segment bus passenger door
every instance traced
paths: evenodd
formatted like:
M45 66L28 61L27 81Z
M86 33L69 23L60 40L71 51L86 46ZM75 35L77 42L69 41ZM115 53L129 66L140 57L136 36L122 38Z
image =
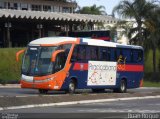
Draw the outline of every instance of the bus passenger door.
M77 83L77 88L84 88L87 84L88 67L88 61L86 59L86 46L81 45L77 45L74 49L71 60L73 68L73 72L72 70L71 75L72 77L76 77L77 81L78 85Z
M54 73L56 73L56 78L57 80L55 82L55 87L53 87L59 89L61 86L63 82L64 77L64 73L65 72L61 71L64 67L65 63L64 60L65 60L64 56L64 52L60 53L56 56L56 59L54 65Z

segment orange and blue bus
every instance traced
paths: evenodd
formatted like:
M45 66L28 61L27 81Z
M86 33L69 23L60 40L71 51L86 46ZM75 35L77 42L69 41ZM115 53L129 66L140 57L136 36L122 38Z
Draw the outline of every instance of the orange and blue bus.
M38 89L40 93L46 93L50 90L64 90L69 92L74 93L76 89L91 89L94 91L102 91L106 89L113 89L114 91L124 93L128 89L133 88L137 88L142 86L143 80L144 60L143 55L143 48L140 46L128 45L124 45L107 41L101 40L82 38L60 37L50 37L46 38L41 38L30 42L25 50L17 51L17 60L21 53L25 52L23 57L22 68L22 74L20 83L22 88L27 88Z

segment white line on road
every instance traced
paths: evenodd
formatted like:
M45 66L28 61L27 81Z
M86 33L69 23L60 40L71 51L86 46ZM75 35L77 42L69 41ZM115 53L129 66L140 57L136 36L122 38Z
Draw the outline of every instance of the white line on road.
M19 106L5 107L0 107L0 111L14 109L18 109L29 108L42 107L57 106L73 105L78 104L94 103L108 102L117 101L131 100L135 100L139 99L137 100L144 99L153 99L160 98L160 95L156 95L158 96L152 96L138 97L123 98L108 99L91 100L74 101L70 102L66 102L54 103L42 104L28 105Z
M132 112L137 113L160 113L160 111L158 110L143 110L135 109L131 110L125 109L118 110L120 109L102 109L96 108L98 109L93 109L87 110L89 109L78 110L78 112L83 113L83 112L90 113L95 113L93 112L98 113L103 113L107 112L108 113L113 113L111 112L115 113L114 112L120 113L124 113L122 112L127 113L134 113Z

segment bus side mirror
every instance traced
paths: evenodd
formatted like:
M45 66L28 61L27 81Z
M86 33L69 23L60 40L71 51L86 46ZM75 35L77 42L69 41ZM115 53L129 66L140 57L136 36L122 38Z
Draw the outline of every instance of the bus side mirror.
M55 62L56 58L57 55L62 52L65 52L65 50L56 50L56 51L52 53L51 62Z
M19 58L20 54L24 53L26 51L24 49L19 51L16 53L16 61L19 62Z

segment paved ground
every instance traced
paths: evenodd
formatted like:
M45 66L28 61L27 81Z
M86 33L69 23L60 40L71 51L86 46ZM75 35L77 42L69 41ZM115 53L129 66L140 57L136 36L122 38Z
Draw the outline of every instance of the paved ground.
M34 89L29 89L13 88L0 88L0 96L35 96L39 95L39 94L38 90ZM160 92L160 88L139 88L135 89L130 89L129 88L128 93L149 93L156 92ZM67 95L62 91L50 91L48 95L52 96L53 94L53 96L58 95ZM82 93L92 93L91 90L77 90L77 94ZM106 93L112 93L112 91L110 90L106 90Z
M0 112L4 114L8 113L15 114L19 114L19 117L28 117L41 118L39 119L53 116L51 117L54 118L111 118L127 118L133 116L133 114L135 114L142 118L142 116L154 116L155 118L156 119L160 119L160 98L156 99L147 99L137 100L119 101L109 102L99 103L85 104L81 104L66 106L58 106L38 108L25 109L13 110L2 111Z

